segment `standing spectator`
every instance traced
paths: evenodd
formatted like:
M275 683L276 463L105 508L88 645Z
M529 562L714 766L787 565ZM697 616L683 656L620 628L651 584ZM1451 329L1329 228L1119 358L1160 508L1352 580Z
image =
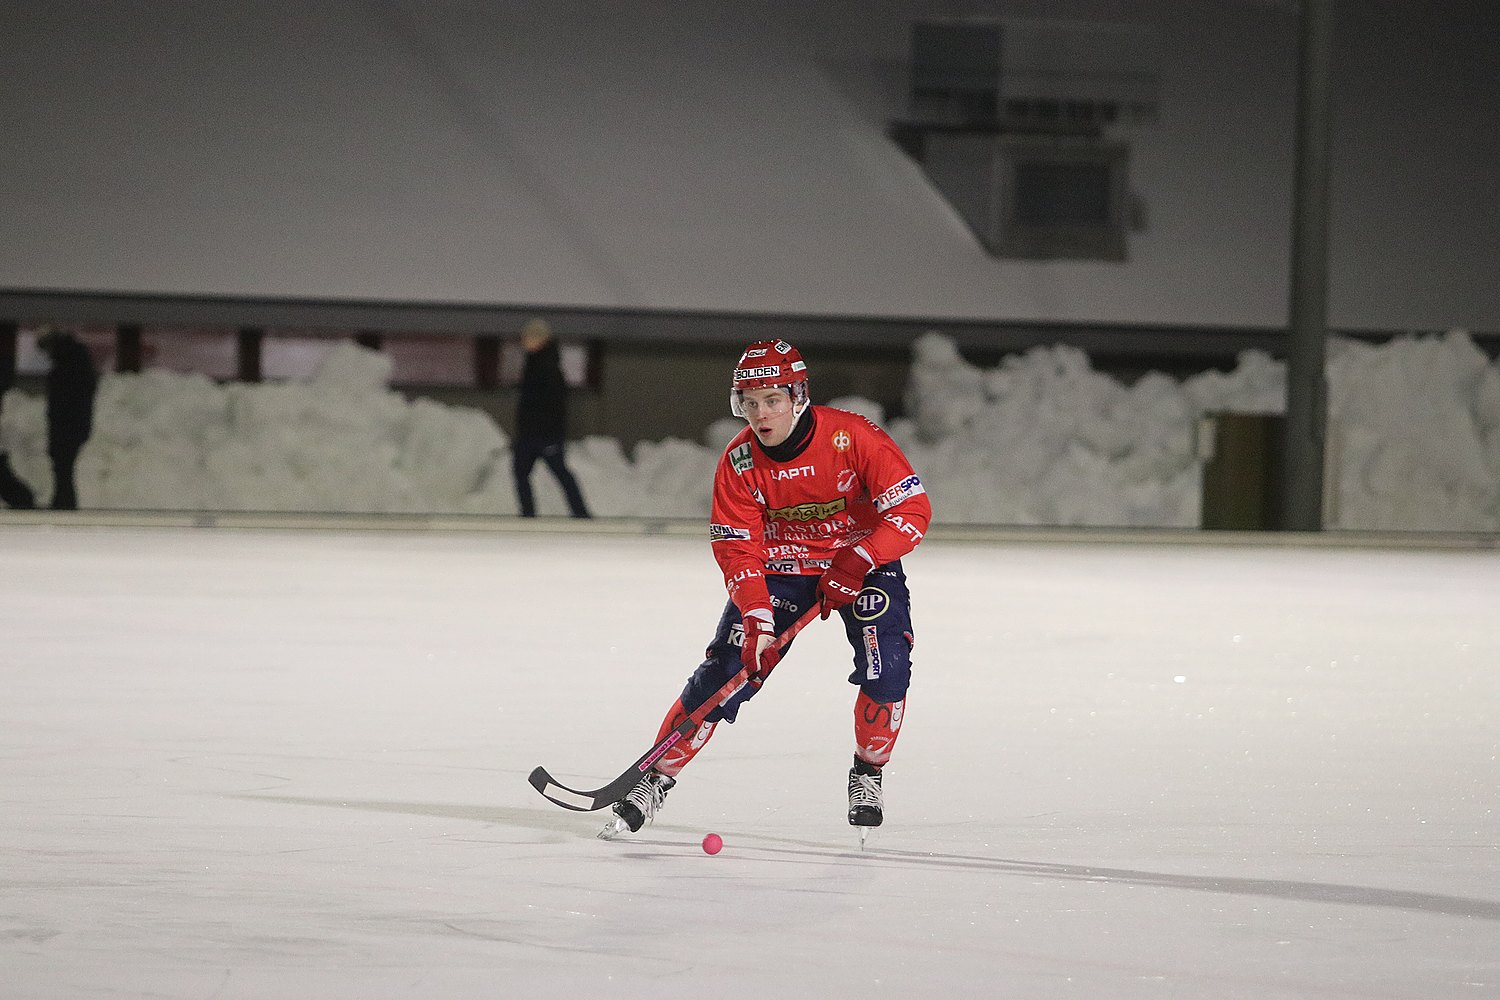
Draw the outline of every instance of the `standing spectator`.
M526 354L522 374L514 440L512 444L515 486L522 517L536 517L535 501L530 479L532 469L538 459L544 461L562 487L572 518L591 517L577 483L564 461L567 389L561 368L559 348L548 323L536 317L522 326L521 337Z
M97 374L87 348L72 333L49 329L37 341L38 347L49 355L51 363L46 382L48 453L53 466L54 489L51 507L55 510L75 510L78 506L74 476L76 460L91 433Z

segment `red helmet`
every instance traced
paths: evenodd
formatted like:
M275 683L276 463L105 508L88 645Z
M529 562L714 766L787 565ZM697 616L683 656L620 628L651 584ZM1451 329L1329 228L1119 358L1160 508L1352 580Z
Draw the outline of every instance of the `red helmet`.
M731 412L738 417L745 417L740 402L745 391L770 388L786 388L799 417L810 400L809 385L806 364L797 348L784 340L758 341L746 348L734 370L731 395Z

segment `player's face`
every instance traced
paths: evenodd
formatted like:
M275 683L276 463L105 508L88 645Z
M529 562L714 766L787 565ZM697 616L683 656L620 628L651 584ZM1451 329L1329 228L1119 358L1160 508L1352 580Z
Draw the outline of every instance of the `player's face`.
M747 390L741 395L740 406L753 432L763 446L773 447L785 441L790 434L794 423L794 410L789 390L782 388Z

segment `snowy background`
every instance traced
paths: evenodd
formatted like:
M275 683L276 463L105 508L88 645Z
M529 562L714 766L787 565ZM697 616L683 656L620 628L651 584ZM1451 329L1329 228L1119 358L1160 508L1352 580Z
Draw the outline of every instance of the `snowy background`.
M390 359L344 341L333 348L308 382L218 384L205 377L156 370L102 377L92 436L76 473L82 506L98 509L515 514L507 434L483 411L405 397L389 388ZM1285 405L1285 366L1260 352L1245 352L1232 373L1206 372L1183 381L1153 373L1128 386L1092 368L1085 354L1069 347L1038 347L984 370L967 363L945 336L930 334L915 342L904 417L891 420L869 399L820 399L813 367L814 401L855 410L888 427L929 486L939 524L1198 527L1202 476L1211 436L1202 419L1210 413L1280 413ZM1329 471L1338 496L1327 516L1330 529L1500 531L1500 371L1462 330L1439 337L1405 337L1377 346L1336 338L1329 345ZM615 439L593 436L571 443L567 457L596 517L706 517L713 464L741 422L725 416L694 442L675 438L639 443L631 454ZM43 398L13 390L5 396L0 435L14 466L44 504L51 495ZM542 515L567 512L555 482L541 465L533 476Z

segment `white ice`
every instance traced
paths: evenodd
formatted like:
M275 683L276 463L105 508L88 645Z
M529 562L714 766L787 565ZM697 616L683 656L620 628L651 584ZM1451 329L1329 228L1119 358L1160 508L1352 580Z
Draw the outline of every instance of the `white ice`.
M685 773L653 827L612 844L593 839L603 816L563 811L538 797L524 778L539 763L574 785L603 784L644 750L707 640L724 594L706 542L696 535L616 533L559 520L556 532L410 533L0 526L0 890L0 994L23 998L719 998L816 997L1197 998L1422 1000L1500 997L1500 689L1496 551L1045 541L962 543L935 534L907 560L919 636L907 724L886 778L888 818L863 854L842 815L851 733L847 646L826 622L806 631L764 691ZM727 845L711 858L698 845L711 830Z
M160 370L103 379L93 435L78 465L82 505L98 509L369 512L500 515L516 513L507 436L485 412L402 396L388 388L390 360L346 342L332 349L310 381L226 385ZM1092 368L1084 353L1067 347L1037 347L985 371L964 361L949 338L931 333L915 343L904 418L891 420L870 400L820 398L814 362L814 398L863 413L890 429L930 488L940 523L1193 528L1199 525L1202 463L1208 455L1205 413L1279 413L1285 408L1286 368L1263 353L1247 352L1230 373L1205 372L1182 381L1155 373L1128 386ZM1324 523L1335 529L1500 531L1500 371L1461 330L1439 337L1403 337L1378 347L1335 338L1329 345L1329 480L1336 484ZM667 439L642 442L628 454L617 438L594 436L573 443L567 456L596 515L705 519L712 468L726 442L743 424L727 417L704 430L699 441ZM42 399L13 390L5 397L0 446L46 502L51 490ZM565 513L561 492L544 468L533 476L542 513Z

